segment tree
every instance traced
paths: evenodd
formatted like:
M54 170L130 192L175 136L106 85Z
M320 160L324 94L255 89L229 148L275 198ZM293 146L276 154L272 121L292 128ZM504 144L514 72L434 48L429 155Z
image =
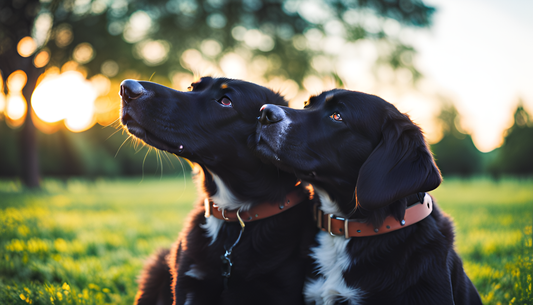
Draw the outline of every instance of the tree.
M429 27L435 9L418 0L396 0L306 1L284 0L270 1L248 0L164 0L114 1L90 0L84 1L62 0L40 1L29 0L25 1L5 1L0 4L0 68L5 78L17 68L25 71L29 79L24 91L28 103L42 68L72 66L83 71L87 77L101 73L110 78L119 79L134 77L147 79L154 73L166 82L181 71L206 73L197 66L199 58L216 64L235 53L259 66L258 72L266 77L279 76L301 83L307 74L320 74L311 64L313 57L321 54L332 57L323 46L340 42L365 40L386 43L387 47L376 62L386 63L394 68L407 68L416 78L420 75L409 59L415 54L414 48L406 44L397 36L390 36L383 25L387 22L408 27ZM29 111L21 135L22 151L30 154L22 158L22 164L30 164L23 175L26 185L37 185L34 131ZM18 42L25 36L33 36L38 48L30 57L21 57L16 48ZM41 68L35 68L34 61L39 55L50 60Z
M32 0L27 2L17 1L13 1L10 6L7 2L3 2L0 6L0 69L5 79L12 73L17 70L23 70L27 76L27 80L22 92L25 99L29 103L39 77L44 69L35 67L31 57L22 57L17 50L17 43L24 37L31 35L35 17L39 11L39 0ZM25 123L20 133L19 145L21 164L21 177L24 184L29 187L34 188L39 187L39 171L36 140L36 130L31 117L31 112L28 111L25 118Z
M499 176L503 174L523 176L528 176L533 174L533 161L531 157L533 154L533 123L530 116L523 106L523 102L520 100L514 115L514 125L506 131L502 147L498 149L494 162L489 167L490 173L495 176Z
M444 104L437 119L442 123L443 138L437 143L430 146L435 156L436 162L443 175L450 175L469 176L480 173L482 169L482 155L474 144L471 135L465 133L459 130L458 126L460 126L459 118L459 114L453 103Z

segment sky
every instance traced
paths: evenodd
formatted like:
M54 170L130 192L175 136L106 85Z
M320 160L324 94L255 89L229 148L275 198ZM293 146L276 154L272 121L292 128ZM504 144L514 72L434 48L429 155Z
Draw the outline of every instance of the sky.
M410 38L418 51L417 63L424 76L443 94L454 102L462 117L461 126L473 135L474 144L482 151L487 152L499 146L503 139L502 134L512 123L512 116L520 98L529 113L533 114L533 17L533 1L514 0L429 0L425 3L435 6L438 10L434 17L433 26L428 30L416 31Z
M452 101L460 112L462 129L471 134L478 149L484 152L490 151L502 144L504 131L513 124L512 116L521 98L528 113L533 114L533 20L530 16L533 12L533 1L521 0L425 0L426 3L437 8L432 28L420 29L400 28L399 24L386 27L408 43L412 43L419 54L414 58L415 65L425 76L413 89L410 72L393 70L389 67L381 67L377 72L378 80L374 78L373 64L377 58L380 46L366 40L346 44L334 35L342 35L334 31L323 37L311 31L305 35L312 46L322 46L325 53L336 57L334 63L323 56L312 59L312 65L317 71L328 72L333 68L342 79L346 88L375 94L394 104L422 127L430 143L439 141L441 129L436 118L443 100ZM249 80L279 90L291 102L291 106L301 107L310 94L316 94L336 86L334 78L326 79L311 75L303 81L304 90L298 91L298 86L293 80L274 79L269 81L252 78L263 73L252 69L258 65L256 61L249 64L237 54L230 53L223 56L218 69L214 63L206 61L198 50L188 50L182 55L183 60L195 67L208 66L221 75ZM179 73L178 83L190 84L193 75ZM257 30L245 30L244 42L252 47L246 39L247 35L255 37ZM57 112L65 107L41 107L42 111ZM193 72L199 75L209 75L205 69ZM326 24L326 29L335 29L335 22ZM313 16L322 16L324 11L316 10ZM72 130L83 130L93 125L94 121L90 125Z

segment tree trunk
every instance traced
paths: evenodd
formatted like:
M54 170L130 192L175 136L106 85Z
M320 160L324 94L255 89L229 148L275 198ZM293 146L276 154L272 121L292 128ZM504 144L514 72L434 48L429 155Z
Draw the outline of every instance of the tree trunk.
M39 162L38 157L37 132L31 116L31 96L36 86L37 81L40 74L40 69L30 68L27 72L28 79L26 85L23 90L23 94L28 106L24 125L20 133L19 144L21 155L20 162L21 160L21 179L26 186L30 188L40 188Z

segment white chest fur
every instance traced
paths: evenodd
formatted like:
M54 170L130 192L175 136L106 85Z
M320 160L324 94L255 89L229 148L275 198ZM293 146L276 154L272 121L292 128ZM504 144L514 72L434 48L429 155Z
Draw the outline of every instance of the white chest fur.
M347 301L348 304L353 305L360 304L363 294L361 290L357 288L348 287L344 281L343 274L356 261L351 261L350 257L345 250L349 240L341 236L332 236L326 232L320 232L317 236L318 246L312 249L312 257L315 259L318 266L319 278L308 281L305 286L304 291L306 302L311 304L322 305L332 305L338 302ZM325 191L315 187L315 191L321 200L321 208L326 213L332 213L337 215L341 215L336 204L332 201Z
M217 191L210 199L220 208L230 210L234 210L240 208L243 212L250 208L251 203L242 201L237 198L218 175L215 174L210 171L210 172L217 187Z
M221 209L234 210L240 208L244 211L248 209L251 205L250 203L246 202L239 201L237 198L226 185L220 177L210 171L210 172L217 187L217 192L209 199L213 202ZM211 216L206 219L206 224L201 225L202 228L207 231L207 236L211 238L211 245L217 237L218 233L224 222L225 221Z

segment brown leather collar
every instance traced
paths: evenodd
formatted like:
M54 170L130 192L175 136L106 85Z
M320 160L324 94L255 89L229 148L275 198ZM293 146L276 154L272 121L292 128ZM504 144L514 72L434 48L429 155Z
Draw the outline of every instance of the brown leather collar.
M315 220L319 229L328 232L333 236L344 236L345 238L356 237L374 236L391 232L408 226L416 223L424 219L431 214L433 207L433 203L431 197L427 194L425 194L423 201L418 201L406 209L404 218L402 221L398 221L392 216L387 217L381 227L375 229L372 224L362 223L355 219L347 219L330 214L325 214L315 204Z
M245 222L250 222L270 217L276 215L293 207L302 202L306 198L305 191L301 188L297 188L291 192L280 202L264 202L254 206L248 210L244 211L234 210L227 210L219 208L214 202L210 202L208 198L204 199L205 211L205 217L207 218L212 215L217 218L230 222L234 222L238 221L237 213L239 212L241 219Z

